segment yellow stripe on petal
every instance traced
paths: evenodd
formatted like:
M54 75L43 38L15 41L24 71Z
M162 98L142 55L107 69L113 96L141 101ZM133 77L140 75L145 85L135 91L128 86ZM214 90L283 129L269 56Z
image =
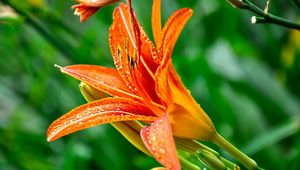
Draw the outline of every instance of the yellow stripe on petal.
M158 44L161 31L161 0L153 0L152 9L152 30L156 46Z

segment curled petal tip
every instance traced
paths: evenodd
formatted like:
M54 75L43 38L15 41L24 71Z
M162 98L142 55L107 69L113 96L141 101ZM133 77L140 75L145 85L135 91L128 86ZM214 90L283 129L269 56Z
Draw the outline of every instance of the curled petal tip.
M47 139L46 137L47 142L51 142L51 139L47 137Z
M51 142L57 139L53 138L54 134L55 135L53 131L51 130L53 129L48 128L47 134L46 138L47 142Z

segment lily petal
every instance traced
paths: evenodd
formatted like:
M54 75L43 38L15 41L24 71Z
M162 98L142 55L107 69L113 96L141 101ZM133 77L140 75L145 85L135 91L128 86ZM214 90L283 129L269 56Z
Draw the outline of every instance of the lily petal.
M142 140L141 140L139 132L143 127L143 125L137 121L122 121L118 122L115 122L109 123L117 130L132 144L137 148L146 154L150 156L152 155L150 153L144 145ZM83 95L88 102L91 102L100 99L104 98L109 97L108 95L97 90L81 82L80 86L80 90Z
M78 5L74 5L70 8L75 9L74 14L80 16L80 22L84 22L85 21L91 16L97 12L100 8L101 7L86 6L88 5L80 4L76 4Z
M155 42L156 46L157 45L159 41L159 37L161 32L161 0L153 0L152 9L152 30Z
M140 103L124 98L105 98L105 99L94 101L78 107L65 114L53 122L49 127L47 133L47 141L53 141L61 137L77 131L81 130L98 125L112 122L132 120L139 120L148 122L152 122L158 119L157 118L152 111L145 106Z
M140 133L143 141L145 145L151 153L156 159L159 162L167 168L171 170L180 170L180 164L177 156L176 149L173 136L172 131L168 117L168 114L164 114L166 115L161 116L158 120L151 124L151 126L148 126L142 129Z
M192 14L192 10L188 8L184 8L177 11L169 18L162 31L159 42L157 45L158 52L160 60L162 60L155 74L156 82L156 92L161 100L163 101L167 101L172 102L169 100L171 96L169 89L168 81L169 67L173 67L171 60L171 55L176 42L180 34L186 23L191 16Z
M169 85L167 81L168 81L169 71L169 67L171 64L171 60L169 60L169 61L166 65L165 63L165 67L159 67L155 74L156 80L156 92L160 99L165 102L165 105L168 105L169 102L173 102L169 99L171 99L171 95L169 89Z
M78 2L87 6L94 7L100 7L108 5L114 3L118 1L121 1L119 0L75 0Z
M131 91L133 93L147 99L147 98L159 103L159 99L154 90L155 88L155 78L154 74L160 62L155 48L153 44L138 23L133 12L128 6L121 3L119 7L116 8L113 15L115 20L110 28L110 46L112 55L117 69L120 75L125 83Z
M130 93L130 91L124 83L118 73L115 69L106 67L91 65L73 65L69 66L60 68L62 72L67 74L87 84L96 89L104 92L112 96L124 97L137 98L137 97Z
M110 28L109 40L111 52L113 57L116 68L118 70L119 74L125 83L133 93L137 94L137 86L131 74L131 69L136 62L137 42L133 26L132 25L132 17L128 10L127 6L122 3L114 10L113 19L114 20L112 25Z
M72 8L76 10L75 11L74 14L80 16L80 22L84 22L85 21L91 16L94 14L102 7L113 3L118 1L120 0L76 0L81 4L73 5Z
M139 84L148 95L151 99L153 101L157 103L161 103L162 102L158 96L155 90L156 84L155 73L159 65L160 61L158 60L158 56L155 48L153 44L142 29L141 30L141 34L140 59L140 64L138 65L138 69L135 69L135 75L137 79Z
M167 80L171 99L168 105L168 110L169 116L173 131L174 136L189 139L207 140L211 140L215 136L216 132L213 124L208 116L205 112L200 106L194 99L191 95L187 88L183 84L173 65L169 65L169 74Z
M178 38L186 23L191 16L193 12L190 8L184 8L179 10L172 14L172 15L168 20L165 25L162 31L159 42L157 45L159 56L164 64L166 64L171 57L173 49Z

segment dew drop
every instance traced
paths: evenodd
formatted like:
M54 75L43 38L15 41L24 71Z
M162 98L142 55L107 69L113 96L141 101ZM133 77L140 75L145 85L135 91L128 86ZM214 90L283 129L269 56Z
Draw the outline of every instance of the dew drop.
M163 148L160 148L159 151L161 154L165 154L166 152L167 151Z

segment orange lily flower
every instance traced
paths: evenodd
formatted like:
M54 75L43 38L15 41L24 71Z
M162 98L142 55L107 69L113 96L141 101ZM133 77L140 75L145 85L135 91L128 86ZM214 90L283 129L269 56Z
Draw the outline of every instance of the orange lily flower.
M78 0L76 1L80 3L72 6L73 10L74 8L75 10L74 14L80 16L80 22L84 22L85 21L91 16L95 13L102 7L116 2L120 0Z
M184 8L177 11L169 18L162 30L161 29L160 8L161 4L160 0L154 0L152 11L152 26L156 47L150 40L139 24L131 7L130 0L127 5L121 3L115 10L113 16L114 20L110 30L109 42L116 69L99 66L89 65L74 65L61 68L61 71L81 81L95 89L110 95L110 96L82 105L67 113L52 123L48 129L47 136L47 141L52 141L79 130L106 123L121 121L138 120L150 125L145 127L140 131L140 135L146 147L157 161L169 169L175 170L180 169L180 164L176 153L176 149L173 136L186 139L211 140L215 137L216 133L215 129L210 119L193 98L182 82L175 70L171 60L172 51L176 41L184 26L192 14L192 10L188 8Z

